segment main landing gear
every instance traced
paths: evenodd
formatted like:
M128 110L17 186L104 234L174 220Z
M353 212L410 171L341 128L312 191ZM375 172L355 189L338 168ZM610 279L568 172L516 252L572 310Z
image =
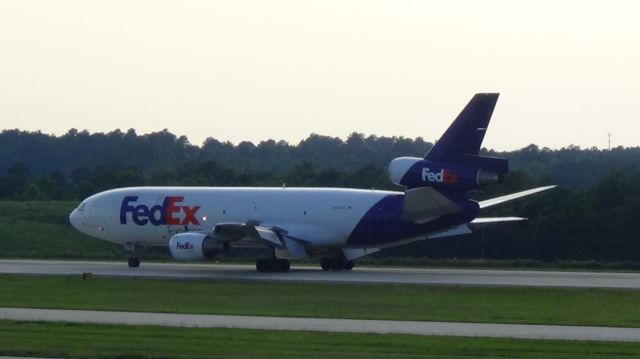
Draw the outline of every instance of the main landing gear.
M289 271L290 267L290 261L286 259L277 258L276 256L275 247L269 246L267 249L267 258L261 258L256 261L256 268L258 272L284 272Z
M133 256L128 258L128 266L132 268L136 268L140 266L140 260L137 256Z
M324 271L335 270L333 271L348 270L352 270L354 266L354 262L345 259L341 257L324 257L321 261L321 266Z
M256 269L260 272L287 272L290 268L290 264L289 260L284 259L272 258L268 259L266 258L262 258L257 260L256 265Z

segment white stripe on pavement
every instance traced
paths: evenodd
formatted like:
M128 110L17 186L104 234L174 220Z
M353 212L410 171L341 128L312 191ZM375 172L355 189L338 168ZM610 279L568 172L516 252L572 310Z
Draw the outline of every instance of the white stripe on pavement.
M436 322L336 319L217 315L100 311L12 308L0 308L0 320L66 322L105 324L140 325L209 328L234 328L268 330L286 330L361 333L430 335L476 337L498 337L528 339L606 341L625 341L640 342L640 328L543 325L465 323L455 322Z

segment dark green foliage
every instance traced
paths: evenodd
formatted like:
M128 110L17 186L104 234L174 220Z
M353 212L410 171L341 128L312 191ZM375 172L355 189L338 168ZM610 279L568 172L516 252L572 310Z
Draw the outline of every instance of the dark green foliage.
M84 324L0 321L0 355L78 358L305 358L375 359L400 358L567 358L636 358L640 352L637 343L520 340L512 339L439 337L387 334L383 335L230 329L208 329L135 326L95 325Z
M169 172L180 180L184 170L202 163L214 163L250 184L277 183L306 164L312 166L316 171L333 170L350 174L369 166L384 171L391 159L400 156L423 156L432 145L420 138L366 136L354 132L346 140L315 134L295 145L282 141L267 140L256 144L245 142L235 145L209 138L200 147L190 144L185 136L176 136L166 130L139 136L132 128L125 133L119 130L106 133L90 133L71 129L63 136L57 137L36 132L5 130L0 133L0 179L0 198L24 192L27 184L19 180L29 173L36 178L56 173L75 182L80 175L88 175L99 169L103 171L124 170L139 171L148 183L164 184L163 177L152 177L152 173L161 174ZM630 174L640 174L640 148L614 148L610 150L584 149L574 146L553 150L532 144L519 150L507 152L483 150L484 154L509 158L512 170L520 172L537 182L549 181L573 189L589 189L612 171L617 170ZM140 180L138 174L132 173L126 178ZM40 189L46 197L51 195L49 191ZM206 179L198 184L206 184Z
M421 138L381 137L352 133L347 140L314 134L296 145L270 140L256 144L245 142L235 145L208 138L200 148L190 144L184 136L178 137L165 130L140 136L134 130L91 134L73 129L63 136L57 137L35 132L13 130L0 132L0 200L80 200L94 193L116 187L149 185L222 186L295 186L369 188L402 190L389 182L386 171L389 160L399 156L422 156L432 146ZM501 152L483 150L484 154L509 158L511 171L503 184L472 193L471 198L482 199L546 184L559 184L559 189L483 213L482 215L518 215L532 219L524 228L513 224L493 226L470 236L420 242L380 252L377 256L426 256L437 258L527 259L542 261L590 260L640 262L640 222L636 219L640 210L640 148L615 148L611 150L583 149L573 146L556 150L530 145L517 151Z
M21 163L36 176L57 172L70 175L80 168L91 170L101 167L109 169L116 164L122 168L136 168L145 173L153 171L177 171L186 163L214 162L225 168L238 172L264 173L268 172L280 177L305 163L310 163L320 170L332 168L349 172L371 165L384 170L392 158L405 155L423 155L431 145L420 138L414 140L401 137L375 137L354 133L346 140L313 134L295 146L283 141L266 140L257 144L245 142L235 145L228 142L222 143L210 137L199 147L190 144L184 136L178 137L165 130L160 132L139 136L131 129L125 133L118 130L107 133L90 133L73 129L64 135L57 137L40 133L15 130L4 130L0 134L0 176L17 163Z

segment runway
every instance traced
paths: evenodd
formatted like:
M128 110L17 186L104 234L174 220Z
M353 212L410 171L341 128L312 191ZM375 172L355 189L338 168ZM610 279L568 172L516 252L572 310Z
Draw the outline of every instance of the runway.
M311 331L352 333L403 334L438 336L485 337L532 339L600 341L627 341L636 342L640 341L640 329L632 328L539 325L436 322L369 320L275 317L182 314L129 312L65 310L5 308L0 308L0 320L33 321L64 322L103 324L146 325L158 326L242 329Z
M293 266L291 272L281 273L258 273L253 265L238 265L207 263L198 264L170 263L155 263L143 262L139 268L129 268L125 262L40 260L0 260L0 274L57 275L80 275L84 272L90 272L95 276L125 277L175 278L250 280L265 281L324 282L338 283L385 284L449 285L492 286L568 287L583 288L613 288L640 289L640 273L536 271L465 269L429 269L356 267L353 271L325 272L316 267Z

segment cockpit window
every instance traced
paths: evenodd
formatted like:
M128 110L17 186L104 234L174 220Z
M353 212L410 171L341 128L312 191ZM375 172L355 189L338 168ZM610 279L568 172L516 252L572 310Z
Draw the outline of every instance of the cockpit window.
M83 202L78 206L77 210L80 212L82 212L84 209L86 205L86 204L87 203Z

